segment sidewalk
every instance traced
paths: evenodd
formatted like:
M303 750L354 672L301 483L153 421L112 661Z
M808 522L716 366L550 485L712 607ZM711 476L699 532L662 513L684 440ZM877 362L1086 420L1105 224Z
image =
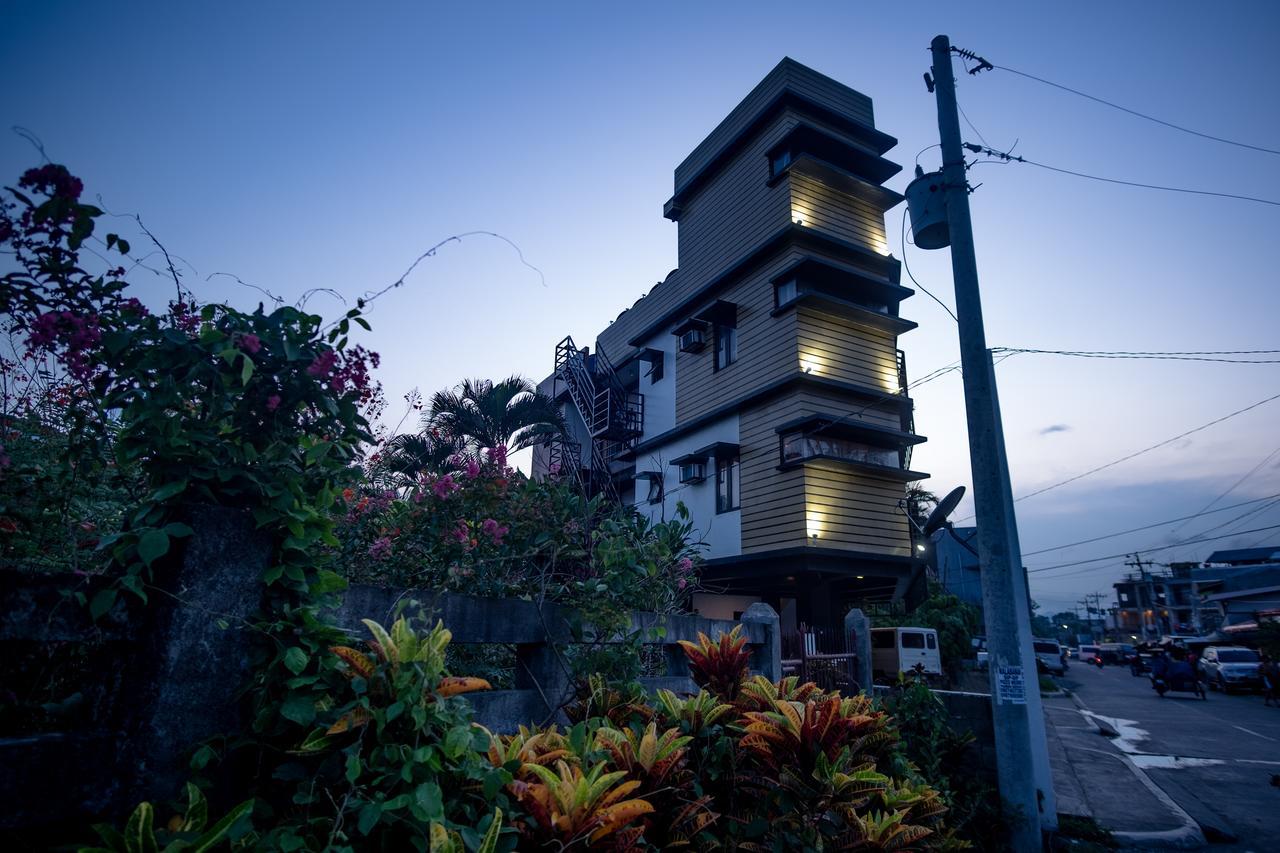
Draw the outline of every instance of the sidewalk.
M1146 847L1196 847L1204 844L1204 839L1196 823L1099 731L1071 696L1044 697L1047 741L1058 811L1063 814L1091 817L1114 834L1122 844Z

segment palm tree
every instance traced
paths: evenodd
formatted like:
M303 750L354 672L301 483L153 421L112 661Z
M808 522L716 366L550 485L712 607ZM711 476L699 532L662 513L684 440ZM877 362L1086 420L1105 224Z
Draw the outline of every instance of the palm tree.
M464 442L429 429L419 433L406 433L395 436L386 443L374 472L375 476L383 479L393 487L408 486L417 481L422 474L437 474L449 471L455 467L450 460L465 450Z
M454 438L473 450L503 446L513 452L545 441L564 432L566 427L555 403L548 397L540 393L530 381L519 376L513 376L496 383L489 380L465 380L453 390L437 392L432 398L430 414L424 420L424 427L437 429L441 435Z

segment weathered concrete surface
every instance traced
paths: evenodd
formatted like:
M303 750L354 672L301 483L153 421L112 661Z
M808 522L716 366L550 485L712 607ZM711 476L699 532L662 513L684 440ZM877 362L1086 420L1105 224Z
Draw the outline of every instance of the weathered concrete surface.
M171 798L189 776L188 752L210 736L242 729L244 722L240 694L249 677L253 635L248 625L260 606L263 587L261 576L271 555L270 538L255 529L248 513L227 508L205 507L194 513L188 520L195 532L187 541L180 565L166 567L157 579L148 616L135 673L119 702L128 703L130 714L119 762L120 775L132 780L135 797Z
M1147 679L1132 677L1126 668L1109 668L1071 667L1067 683L1095 721L1104 718L1122 733L1119 738L1096 737L1126 754L1158 788L1201 825L1203 833L1212 840L1233 836L1239 840L1239 850L1273 850L1280 835L1280 789L1271 784L1273 775L1280 774L1280 710L1266 707L1261 697L1250 693L1225 696L1212 690L1204 702L1188 694L1170 694L1161 699L1151 688Z
M1114 834L1124 843L1135 846L1164 847L1193 847L1204 843L1204 838L1194 821L1162 792L1099 730L1069 696L1045 698L1044 704L1051 765L1060 813L1091 817Z

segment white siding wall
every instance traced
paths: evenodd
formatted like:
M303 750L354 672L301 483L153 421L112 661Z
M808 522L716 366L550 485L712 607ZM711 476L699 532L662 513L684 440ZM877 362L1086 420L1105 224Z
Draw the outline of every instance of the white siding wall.
M676 338L667 332L645 342L642 347L663 350L664 367L662 379L655 383L647 376L649 366L642 366L639 391L644 395L644 432L641 440L647 440L674 428L676 424L676 387L677 383L675 346Z
M716 442L739 443L737 414L679 438L660 448L643 453L636 459L636 472L661 471L665 478L665 495L662 504L650 504L647 500L647 483L637 483L635 510L657 521L674 519L677 502L683 502L688 509L695 528L694 537L703 539L707 546L703 556L710 558L738 555L741 551L741 510L717 514L715 504L716 490L713 460L708 463L708 478L699 484L680 484L678 467L670 464L672 460Z

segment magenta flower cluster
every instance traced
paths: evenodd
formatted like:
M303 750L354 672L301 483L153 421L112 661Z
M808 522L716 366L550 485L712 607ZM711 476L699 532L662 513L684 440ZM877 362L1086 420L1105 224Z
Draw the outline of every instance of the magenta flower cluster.
M501 524L492 518L487 518L482 522L481 529L484 534L489 537L494 545L501 545L503 542L503 538L509 531L509 526Z
M389 557L392 551L392 540L387 536L382 536L377 539L369 546L368 551L369 556L376 560L383 560Z
M28 346L31 351L62 349L61 359L72 376L79 380L87 380L94 374L93 350L100 341L102 334L98 316L94 314L80 315L64 310L56 312L52 311L39 315L31 325L28 337Z
M337 351L330 349L320 353L307 368L308 375L327 382L331 390L340 395L353 391L357 393L361 402L366 402L374 396L375 389L371 381L370 371L380 365L380 357L378 353L369 351L359 345L341 354Z
M456 482L450 474L446 474L435 481L432 487L433 492L438 499L446 499L451 494L462 487Z
M73 200L78 200L83 191L83 183L69 172L64 165L48 164L41 167L29 169L21 176L19 185L24 188L31 189L49 196Z

